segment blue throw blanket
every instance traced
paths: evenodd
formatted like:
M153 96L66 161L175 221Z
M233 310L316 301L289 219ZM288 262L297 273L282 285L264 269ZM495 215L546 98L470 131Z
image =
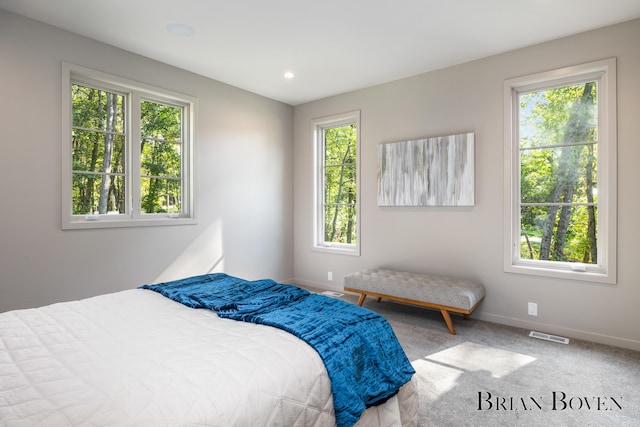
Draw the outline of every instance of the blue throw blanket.
M399 343L389 323L381 316L371 311L340 300L314 294L294 286L281 284L269 279L254 281L248 281L221 273L214 273L158 284L140 286L152 290L192 308L204 308L216 311L219 317L273 326L291 333L311 345L321 356L331 380L337 426L341 427L354 425L367 407L382 403L397 393L400 387L411 379L415 372Z

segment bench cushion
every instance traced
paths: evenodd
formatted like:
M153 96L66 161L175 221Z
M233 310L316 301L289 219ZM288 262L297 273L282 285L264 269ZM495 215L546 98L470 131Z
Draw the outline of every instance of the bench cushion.
M345 276L344 283L345 287L408 299L467 310L471 310L484 297L485 293L483 285L477 281L430 275L413 273L382 269L369 269Z

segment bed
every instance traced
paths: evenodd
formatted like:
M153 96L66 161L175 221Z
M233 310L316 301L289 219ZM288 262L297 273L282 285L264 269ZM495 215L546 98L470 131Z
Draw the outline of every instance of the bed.
M320 426L354 425L338 413L325 356L294 333L256 321L239 321L220 314L242 312L246 318L247 306L234 302L217 311L192 307L169 297L150 286L32 309L0 313L0 425L9 427L42 425L53 426L101 425L108 426ZM376 406L368 405L357 421L356 426L415 426L417 422L417 396L414 381L410 379Z

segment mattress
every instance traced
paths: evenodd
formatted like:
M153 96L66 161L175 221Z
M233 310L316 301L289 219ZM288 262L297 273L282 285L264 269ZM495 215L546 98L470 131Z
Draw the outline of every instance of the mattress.
M219 318L214 311L188 308L157 293L142 289L134 289L77 301L62 303L34 309L12 311L0 314L0 425L7 426L221 426L335 426L335 420L330 381L323 363L317 352L306 343L285 331L268 326ZM417 421L417 397L414 381L403 386L397 394L382 405L369 408L363 413L356 426L415 426Z

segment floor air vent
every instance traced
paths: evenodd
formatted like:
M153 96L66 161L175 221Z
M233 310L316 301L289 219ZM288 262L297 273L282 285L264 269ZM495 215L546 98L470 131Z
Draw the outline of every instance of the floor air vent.
M339 298L343 296L345 294L341 293L332 291L326 291L322 292L322 295L325 295L330 297Z
M550 341L564 344L568 344L569 343L569 339L564 337L557 336L544 333L535 331L531 331L529 335L531 337Z

